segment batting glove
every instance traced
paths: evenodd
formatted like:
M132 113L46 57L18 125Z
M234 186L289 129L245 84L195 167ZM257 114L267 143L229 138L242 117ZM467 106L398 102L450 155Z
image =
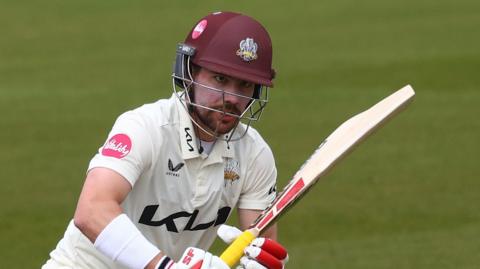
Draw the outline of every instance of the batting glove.
M228 265L223 262L218 256L215 256L210 253L198 248L190 247L185 250L183 255L179 261L175 262L167 256L162 257L156 267L158 269L230 269Z
M240 263L237 269L283 269L289 258L286 249L276 241L268 238L259 237L253 240L251 244L245 248L244 253L245 255L240 259ZM236 227L225 225L221 225L217 232L218 236L225 242L229 244L235 240L242 232Z

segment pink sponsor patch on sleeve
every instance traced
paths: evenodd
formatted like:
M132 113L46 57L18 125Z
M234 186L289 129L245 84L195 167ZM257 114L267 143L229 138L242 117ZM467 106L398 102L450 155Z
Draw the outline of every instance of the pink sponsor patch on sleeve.
M104 146L101 153L102 155L112 157L119 159L120 159L128 155L131 150L132 146L131 140L128 135L124 134L117 134L112 137L109 140Z

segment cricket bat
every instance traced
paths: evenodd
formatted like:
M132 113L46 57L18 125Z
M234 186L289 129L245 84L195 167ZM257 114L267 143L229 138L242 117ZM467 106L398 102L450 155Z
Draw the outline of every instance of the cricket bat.
M356 115L346 121L325 139L311 156L301 167L273 202L260 215L249 228L245 231L221 254L220 258L227 264L232 267L237 263L243 255L243 250L263 231L270 225L274 223L290 207L296 202L321 178L336 164L356 146L389 119L398 113L408 104L412 101L415 93L411 86L407 85L379 102L367 110Z

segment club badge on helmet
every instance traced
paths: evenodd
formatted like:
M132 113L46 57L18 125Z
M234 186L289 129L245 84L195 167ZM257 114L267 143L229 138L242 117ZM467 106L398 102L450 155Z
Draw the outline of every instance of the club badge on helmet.
M203 128L192 118L193 123L206 132L220 139L237 140L244 136L252 122L259 120L268 100L268 87L273 87L273 80L275 72L272 68L272 46L269 34L261 24L252 18L238 13L228 12L217 12L208 15L200 20L191 30L183 43L178 44L172 77L174 91L181 100L187 110L191 107L200 106L191 98L193 86L198 83L192 77L192 65L196 65L214 72L255 83L255 90L253 96L241 96L250 99L249 105L241 115L231 115L239 118L242 123L237 125L229 134L225 136L214 134L210 131ZM206 88L227 95L223 90L201 85ZM202 106L202 108L223 113L225 112L215 109Z
M258 46L255 42L253 38L248 38L246 39L241 41L240 44L240 48L241 49L237 50L236 55L240 56L243 60L248 62L254 60L258 57L256 53Z

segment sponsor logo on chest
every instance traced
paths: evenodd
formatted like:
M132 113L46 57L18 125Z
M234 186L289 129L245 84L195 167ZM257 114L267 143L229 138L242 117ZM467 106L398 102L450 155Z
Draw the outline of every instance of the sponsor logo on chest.
M205 230L213 226L217 226L225 223L231 211L231 207L227 206L218 209L216 216L214 219L204 222L199 223L198 219L203 219L205 212L200 212L200 210L196 209L192 212L184 211L179 211L161 219L155 219L156 210L161 206L158 204L151 205L146 205L138 222L150 226L157 226L155 227L165 226L166 230L170 232L177 233L180 231L194 231Z
M170 158L168 161L167 167L168 165L168 171L167 169L166 175L177 177L180 177L179 171L181 170L184 165L185 164L181 162L174 165L174 164Z

